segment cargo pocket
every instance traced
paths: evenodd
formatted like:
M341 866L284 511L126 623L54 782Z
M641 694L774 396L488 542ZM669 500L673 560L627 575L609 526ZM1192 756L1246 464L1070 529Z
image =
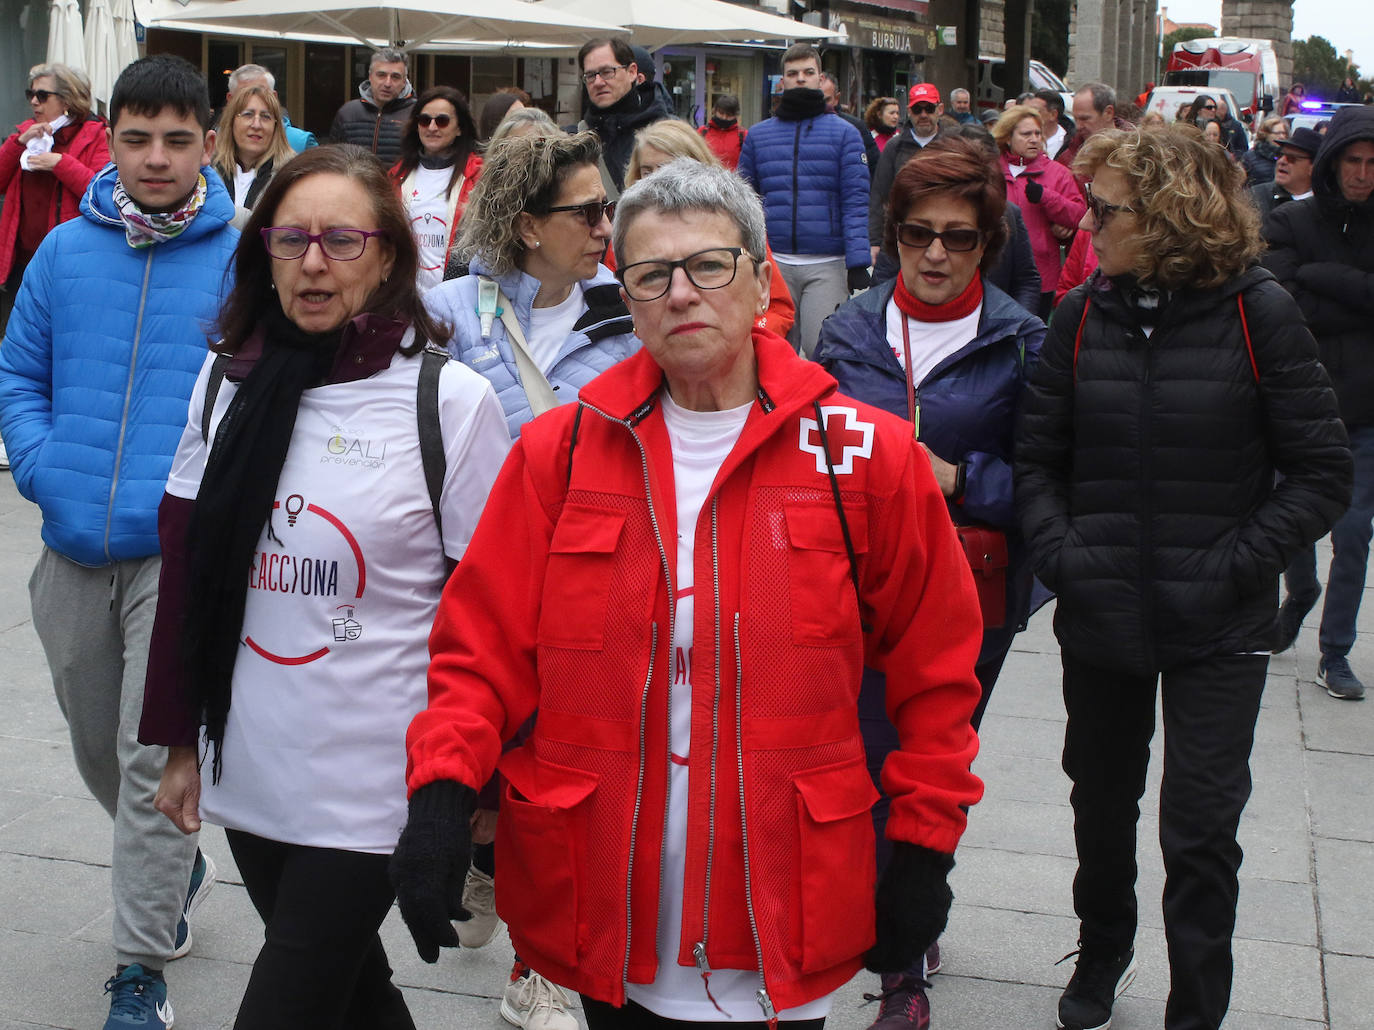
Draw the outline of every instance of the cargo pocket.
M564 508L552 537L544 585L537 640L540 645L595 650L603 647L614 554L626 517L623 511L570 504Z
M499 764L504 783L500 817L497 822L497 845L502 873L497 879L497 909L503 919L547 956L569 967L577 966L579 949L579 892L586 871L588 800L600 780L595 774L541 762L524 747L507 753Z
M861 635L858 603L850 573L850 564L838 513L832 502L790 502L785 507L789 546L788 563L793 639L795 644L811 646L836 646L856 640ZM845 515L857 561L867 552L867 514L864 509L845 505Z
M879 795L864 764L858 763L805 772L794 777L800 833L800 897L802 936L802 972L811 973L828 969L859 956L874 943L874 903L876 879L875 845L870 810Z

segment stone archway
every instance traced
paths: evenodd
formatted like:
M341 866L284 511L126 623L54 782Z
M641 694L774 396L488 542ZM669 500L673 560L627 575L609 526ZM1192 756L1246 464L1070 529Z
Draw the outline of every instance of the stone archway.
M1291 84L1293 72L1292 30L1293 20L1292 0L1223 0L1221 36L1266 40L1273 42L1280 78L1279 88L1286 91Z

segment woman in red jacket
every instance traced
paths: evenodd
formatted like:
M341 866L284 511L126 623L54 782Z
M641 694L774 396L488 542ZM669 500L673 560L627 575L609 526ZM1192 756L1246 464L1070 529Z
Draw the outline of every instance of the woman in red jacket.
M411 222L412 232L420 252L418 283L422 294L444 280L467 273L456 264L449 275L449 262L461 218L482 166L476 125L462 94L454 88L440 85L429 88L419 96L402 137L400 160L389 170Z
M1053 305L1054 286L1058 281L1062 263L1060 243L1071 236L1086 210L1086 205L1071 173L1063 166L1049 160L1044 151L1043 124L1041 115L1034 107L1018 104L1004 112L993 127L993 135L1002 153L1001 161L1007 189L1007 199L1018 205L1026 223L1043 289L1039 316L1046 320Z
M0 213L0 283L4 283L4 300L0 302L0 333L8 319L10 305L29 260L50 229L79 214L79 203L94 174L109 162L105 122L93 116L89 81L82 72L61 64L43 64L31 69L26 94L34 117L18 125L16 130L0 147L0 194L5 198Z

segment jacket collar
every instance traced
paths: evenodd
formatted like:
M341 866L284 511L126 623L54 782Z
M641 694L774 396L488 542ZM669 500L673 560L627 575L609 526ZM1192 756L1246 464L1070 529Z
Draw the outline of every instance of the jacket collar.
M228 226L234 215L234 203L217 172L209 165L200 168L207 181L206 199L195 218L182 234L160 247L193 241ZM111 162L94 176L80 204L81 212L98 225L122 228L124 223L113 200L113 193L118 174L117 167Z
M1218 305L1224 303L1229 310L1233 305L1236 297L1257 284L1274 278L1270 272L1259 264L1255 264L1219 287L1208 289L1184 289L1173 292L1161 315L1156 332L1177 323L1190 325L1203 322L1218 310ZM1115 320L1124 324L1134 324L1135 315L1118 284L1097 269L1091 274L1088 281L1088 288L1093 305L1108 313Z

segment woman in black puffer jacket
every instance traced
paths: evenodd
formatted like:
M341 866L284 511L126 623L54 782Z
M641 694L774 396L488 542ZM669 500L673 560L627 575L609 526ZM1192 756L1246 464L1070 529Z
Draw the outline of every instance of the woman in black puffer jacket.
M1262 183L1268 183L1274 181L1276 161L1279 155L1279 145L1288 138L1287 122L1281 117L1275 116L1266 119L1261 123L1257 131L1257 141L1254 147L1241 156L1241 162L1246 174L1245 186L1248 188Z
M1241 172L1224 153L1187 131L1169 130L1130 134L1111 131L1092 137L1077 157L1074 172L1088 180L1089 211L1080 228L1092 233L1100 268L1059 307L1030 385L1014 464L1017 505L1037 573L1059 596L1054 628L1061 644L1067 723L1062 764L1071 779L1078 861L1073 900L1081 924L1077 968L1059 1004L1059 1027L1106 1026L1115 999L1134 977L1136 827L1154 727L1156 684L1162 693L1165 757L1158 819L1166 877L1162 904L1172 980L1164 1027L1218 1028L1229 1004L1240 848L1235 835L1250 789L1248 762L1267 666L1280 574L1292 557L1331 527L1350 500L1351 459L1331 386L1295 302L1255 261L1261 250L1257 217L1239 190Z

